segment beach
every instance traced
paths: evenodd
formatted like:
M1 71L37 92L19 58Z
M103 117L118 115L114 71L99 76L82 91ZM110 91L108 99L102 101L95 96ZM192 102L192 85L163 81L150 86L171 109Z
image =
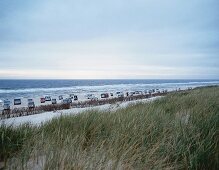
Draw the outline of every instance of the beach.
M71 86L73 84L78 81L68 82L70 87L61 87L65 84L60 84L58 88L56 84L62 81L55 81L56 83L52 81L39 81L37 86L34 85L37 81L25 81L25 85L22 81L18 81L18 87L14 87L9 84L7 85L12 88L3 89L4 85L0 85L1 104L0 105L0 118L9 120L3 120L0 122L15 122L15 124L19 124L19 122L24 122L26 123L33 118L37 122L43 122L55 116L59 116L63 114L69 114L67 113L75 114L82 112L88 109L96 109L107 110L115 105L121 105L129 103L147 101L157 97L163 96L169 93L176 92L185 91L200 87L219 84L219 81L205 81L189 80L185 81L174 80L168 81L154 80L149 83L151 81L136 81L134 85L132 80L120 81L118 82L102 80L102 86L99 81L92 81L92 85L88 86L90 82L86 80L82 86ZM10 110L5 110L4 106L5 98L9 102ZM45 99L47 95L51 99L41 104L41 98ZM28 107L29 99L34 104L33 108ZM19 105L15 105L14 99L19 99L20 101ZM56 104L51 103L55 98ZM71 103L63 103L70 100L70 98ZM28 86L22 89L21 86ZM76 100L74 100L74 96L77 96ZM25 117L26 118L16 118L19 117ZM59 98L61 94L62 99Z
M11 109L17 108L28 107L28 99L32 99L36 106L47 105L52 103L51 101L47 101L44 103L40 103L40 98L47 96L51 96L51 99L56 99L57 103L61 103L63 101L58 99L61 94L64 99L70 97L70 95L75 95L79 98L76 102L81 102L88 101L86 95L91 94L100 100L103 93L113 94L113 96L109 95L109 99L118 97L116 93L119 92L123 93L125 96L128 91L129 94L137 91L145 94L152 90L157 90L161 91L165 90L170 91L185 90L189 88L201 87L206 86L219 84L219 80L83 80L85 81L79 80L21 80L0 80L0 98L2 101L6 99L10 101L11 105ZM14 105L14 99L21 99L21 105Z
M13 126L17 126L28 123L32 125L40 125L55 118L62 116L71 115L73 115L85 112L91 110L103 111L106 112L115 111L118 109L124 108L134 104L140 103L144 103L151 102L155 100L160 98L160 96L156 97L153 97L153 98L137 100L133 101L119 102L115 104L107 104L99 106L96 106L84 108L73 108L66 110L62 110L47 112L42 113L38 114L25 116L19 117L11 118L0 120L0 126L2 125Z

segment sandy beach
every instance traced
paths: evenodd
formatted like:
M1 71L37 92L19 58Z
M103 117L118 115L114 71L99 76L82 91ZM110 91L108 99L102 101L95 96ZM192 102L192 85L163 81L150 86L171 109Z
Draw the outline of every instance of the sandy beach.
M117 109L124 108L130 105L139 103L143 102L144 103L151 102L157 99L162 98L158 96L152 98L139 100L133 101L119 102L115 104L109 104L98 106L91 107L85 108L74 108L66 110L61 110L53 112L46 112L38 114L20 117L11 118L0 120L0 125L4 124L5 125L10 126L10 125L14 126L18 126L27 123L29 123L33 125L40 125L54 118L66 115L72 115L81 113L88 110L92 110L111 111L116 111Z
M118 97L117 92L120 92L126 96L128 92L129 94L129 95L134 92L140 92L143 94L147 94L149 90L153 90L159 89L157 90L162 91L166 90L169 92L179 90L177 89L185 90L189 88L193 88L197 87L197 85L189 86L190 85L183 86L179 86L174 88L170 87L164 88L157 88L156 86L152 88L136 88L135 85L130 85L130 89L127 90L121 86L111 90L109 88L107 91L107 87L105 87L102 89L96 89L96 91L89 90L91 91L87 92L72 92L68 91L67 93L59 93L55 92L53 93L49 93L49 94L45 92L44 93L40 92L37 94L31 95L27 97L28 96L15 96L8 98L1 98L2 102L7 99L8 100L11 102L11 106L10 104L11 109L27 107L28 105L28 99L32 99L34 102L35 106L40 106L45 105L52 104L52 101L46 101L45 103L41 103L39 99L46 96L50 96L52 100L53 99L56 99L57 103L62 103L62 100L59 100L59 95L63 96L63 99L69 98L71 94L72 95L76 95L78 98L78 100L77 101L73 101L74 103L88 101L90 100L86 97L89 94L91 94L99 100L101 99L101 94L108 93L109 95L110 96L106 99L111 99L116 98ZM21 104L19 105L14 105L14 99L21 99ZM0 110L2 109L0 105ZM43 95L38 95L41 94Z

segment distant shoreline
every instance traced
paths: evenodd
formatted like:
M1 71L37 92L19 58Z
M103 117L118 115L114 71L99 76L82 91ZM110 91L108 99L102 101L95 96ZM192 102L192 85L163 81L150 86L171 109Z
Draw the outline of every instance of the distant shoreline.
M0 116L1 119L6 119L16 117L21 117L31 115L42 114L40 113L55 111L63 110L67 110L73 108L87 108L104 105L109 104L115 104L119 102L135 101L138 100L147 99L159 96L164 96L170 93L187 91L192 89L183 89L185 90L179 89L179 91L160 92L145 94L134 96L116 97L103 99L97 100L92 100L78 101L68 104L64 104L60 103L56 104L55 105L51 104L36 106L35 108L31 109L30 109L26 107L15 108L7 111L0 111L2 112ZM207 86L203 87L195 87L198 88L213 87L211 86Z

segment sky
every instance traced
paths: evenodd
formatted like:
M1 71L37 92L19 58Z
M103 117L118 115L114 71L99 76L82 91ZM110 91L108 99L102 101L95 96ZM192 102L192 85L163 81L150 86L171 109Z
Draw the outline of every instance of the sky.
M106 1L100 0L36 0L32 1L22 0L0 0L0 78L5 79L219 79L219 0L110 0Z

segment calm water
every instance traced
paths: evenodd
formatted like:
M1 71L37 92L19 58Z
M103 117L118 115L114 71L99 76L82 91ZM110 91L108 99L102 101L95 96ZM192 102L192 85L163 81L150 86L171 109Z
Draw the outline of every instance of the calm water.
M0 80L0 99L12 99L16 97L23 97L25 98L30 97L37 98L35 97L46 95L57 96L61 94L78 93L84 94L88 93L103 92L130 91L137 90L145 90L154 88L171 89L179 88L192 87L212 85L219 85L219 80Z

